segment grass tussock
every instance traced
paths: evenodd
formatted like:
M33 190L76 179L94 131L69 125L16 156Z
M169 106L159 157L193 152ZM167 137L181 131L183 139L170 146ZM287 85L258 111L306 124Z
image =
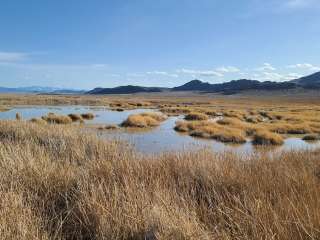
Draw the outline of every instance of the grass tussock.
M81 114L81 117L86 120L91 120L95 118L95 115L92 113L85 113Z
M217 154L204 150L193 152L163 154L155 156L140 156L119 142L105 142L90 134L84 135L73 128L60 125L43 126L25 122L2 122L0 124L0 215L0 238L9 240L18 239L51 239L60 240L95 239L131 240L146 239L275 239L287 240L320 239L320 201L320 166L319 153L309 151L284 153L274 156L267 154L256 154L239 156L228 152Z
M207 121L178 121L175 126L175 130L179 132L186 132L191 136L197 137L214 139L221 142L238 143L245 143L246 141L245 134L240 130L235 128L231 128L225 127L213 122Z
M202 121L204 120L208 120L209 118L206 114L197 112L192 112L190 113L185 116L185 120L192 121L198 120Z
M281 145L284 143L283 139L281 135L264 130L265 131L257 131L253 136L253 144L258 145Z
M307 134L309 135L305 135L302 139L306 141L316 141L320 140L320 135L316 134Z
M166 120L166 116L160 113L148 112L145 113L135 114L130 115L121 125L123 127L130 127L143 128L152 127L160 125L160 123Z
M71 118L72 121L75 122L83 120L82 116L80 114L76 114L72 113L67 115L69 116L67 117Z
M42 119L46 121L47 123L54 124L68 124L72 123L72 119L68 116L61 115L57 115L52 113L50 113L47 115L42 117Z
M307 134L312 132L312 130L308 124L292 124L284 122L276 123L267 124L266 127L273 132L281 134Z

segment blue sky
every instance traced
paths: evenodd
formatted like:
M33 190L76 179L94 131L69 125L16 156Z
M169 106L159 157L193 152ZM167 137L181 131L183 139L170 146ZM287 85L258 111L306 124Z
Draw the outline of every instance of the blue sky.
M195 78L214 83L243 78L278 81L284 81L315 72L320 70L320 0L163 0L53 0L0 0L0 86L13 87L38 85L82 89L90 89L98 86L107 87L130 84L152 86L177 86Z

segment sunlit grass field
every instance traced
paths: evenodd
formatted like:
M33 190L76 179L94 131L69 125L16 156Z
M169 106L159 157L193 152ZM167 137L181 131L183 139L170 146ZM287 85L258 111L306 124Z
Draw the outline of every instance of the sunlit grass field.
M194 152L170 153L150 156L138 154L124 143L113 141L108 142L100 140L94 135L80 133L77 128L63 125L43 125L18 121L1 121L0 126L0 196L0 229L1 239L320 239L320 165L319 152L304 151L300 152L292 151L276 155L260 153L240 156L228 152L217 154L205 149Z
M236 154L232 152L215 153L207 149L149 155L137 153L128 143L112 140L102 140L93 132L82 131L79 126L70 123L89 116L58 116L68 122L57 122L57 116L48 115L51 120L41 118L25 121L22 115L11 121L0 120L0 239L151 239L320 239L320 150L273 152L262 150L248 154ZM250 136L254 143L264 145L279 144L291 133L306 138L318 138L320 131L320 108L317 103L306 99L281 101L277 104L272 100L259 99L255 102L249 99L217 99L200 96L193 99L151 97L139 98L102 97L94 103L95 96L27 96L24 104L36 104L34 98L41 104L90 104L121 108L146 108L157 109L167 115L184 115L185 119L177 123L176 129L197 136L227 141L240 142ZM158 114L145 113L126 119L128 126L152 127L159 125L166 118ZM3 110L21 104L20 96L0 96ZM146 125L139 125L140 120ZM211 120L220 116L224 118Z

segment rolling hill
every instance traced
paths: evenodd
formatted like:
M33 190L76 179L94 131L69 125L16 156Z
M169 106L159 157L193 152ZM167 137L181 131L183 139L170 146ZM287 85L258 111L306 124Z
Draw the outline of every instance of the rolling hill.
M320 72L316 72L316 73L310 75L297 79L290 81L304 88L320 88Z
M144 87L128 85L126 86L121 86L113 88L96 88L86 93L91 94L127 94L140 93L144 93L161 92L165 90L165 88L151 87Z
M320 91L320 72L316 72L316 73L294 80L282 82L278 82L251 80L247 79L233 80L228 82L213 84L196 79L180 86L171 88L151 87L147 87L130 85L111 88L96 88L89 91L55 88L34 86L30 87L10 88L0 87L0 93L35 93L58 94L127 94L144 93L171 92L193 91L200 92L207 92L229 94L237 93L237 92L249 90L264 90L268 91L277 90L302 89L315 89Z

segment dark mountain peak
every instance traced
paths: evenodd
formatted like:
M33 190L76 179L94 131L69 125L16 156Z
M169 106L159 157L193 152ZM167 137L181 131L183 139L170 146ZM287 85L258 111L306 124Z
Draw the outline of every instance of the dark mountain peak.
M261 82L257 80L245 79L233 80L228 82L212 84L196 79L190 81L180 86L172 88L147 87L135 86L131 85L123 86L112 88L96 88L89 92L89 94L119 94L146 93L168 91L187 91L210 92L216 93L231 94L236 93L241 91L254 90L286 90L296 88L320 88L320 72L318 72L308 76L298 79L290 81L281 82L277 82L267 81Z
M192 80L185 84L185 85L190 84L198 84L205 83L200 80L196 79L195 79L193 80Z
M296 84L305 88L319 88L320 86L320 72L317 72L310 75L297 79L290 81Z
M181 86L173 88L173 91L204 91L212 84L210 84L207 82L202 82L201 80L195 79Z
M165 89L154 87L144 87L131 85L127 85L125 86L121 86L113 88L96 88L86 93L91 94L124 94L143 93L160 92Z

